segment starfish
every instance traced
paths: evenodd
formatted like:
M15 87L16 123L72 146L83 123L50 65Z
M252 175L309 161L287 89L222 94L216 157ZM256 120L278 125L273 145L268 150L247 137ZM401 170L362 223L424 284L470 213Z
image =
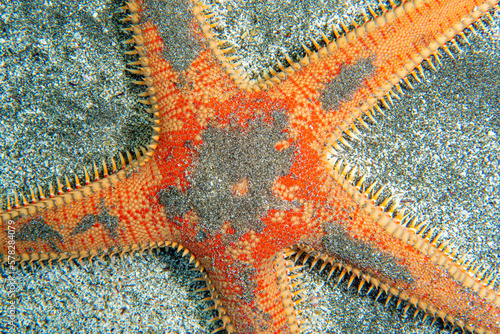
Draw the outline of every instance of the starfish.
M47 262L99 257L168 246L184 253L202 273L224 329L230 333L298 333L301 327L296 309L297 294L292 285L294 261L304 254L332 274L338 267L350 281L359 280L359 290L366 285L416 310L470 331L500 333L500 296L488 270L479 273L457 260L450 249L428 230L407 221L392 197L381 198L382 188L356 177L353 170L335 157L345 143L345 136L356 138L354 120L386 103L395 88L441 48L489 12L497 4L497 0L446 2L416 0L374 12L362 23L335 35L335 40L324 39L323 43L314 42L315 52L306 47L304 57L295 60L287 56L287 65L279 64L256 79L251 78L226 43L215 36L216 14L206 5L180 3L192 17L187 25L189 40L180 59L170 50L161 26L144 12L149 2L128 2L125 7L130 13L132 54L139 56L132 72L144 78L136 83L147 87L141 102L150 106L154 132L150 146L102 165L100 171L94 164L93 179L85 169L85 186L77 179L56 180L55 187L31 189L28 202L25 195L16 193L7 199L1 218L6 228L0 233L2 262ZM15 255L8 247L15 240Z

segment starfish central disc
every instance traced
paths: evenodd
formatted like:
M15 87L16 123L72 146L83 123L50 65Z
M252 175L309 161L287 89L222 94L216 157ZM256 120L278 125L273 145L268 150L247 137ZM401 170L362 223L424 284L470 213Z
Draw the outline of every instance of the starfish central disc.
M288 122L287 117L283 112L273 111L267 123L262 116L238 125L235 118L231 119L231 123L222 128L211 126L201 133L202 143L193 154L193 164L186 171L186 180L191 184L190 188L183 191L171 186L159 192L159 201L165 208L166 215L171 219L182 217L191 210L195 213L199 221L198 240L204 240L208 235L212 236L220 232L222 225L228 221L235 233L235 237L239 237L250 229L260 233L265 225L261 219L269 209L288 209L301 205L296 201L288 201L279 199L273 195L272 187L275 180L280 177L289 174L294 155L294 147L288 144L289 135L287 130Z

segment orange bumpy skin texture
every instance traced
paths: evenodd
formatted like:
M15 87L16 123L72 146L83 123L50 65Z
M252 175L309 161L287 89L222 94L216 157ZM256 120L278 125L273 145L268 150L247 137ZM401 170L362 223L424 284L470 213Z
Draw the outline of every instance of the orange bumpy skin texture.
M190 37L197 44L190 48L192 59L186 64L169 59L168 44L155 22L144 15L141 26L161 119L161 134L155 156L144 166L127 172L127 177L115 184L77 201L35 215L15 218L19 231L17 250L19 254L48 253L118 249L127 245L168 240L187 247L203 265L231 319L231 325L238 333L288 333L294 325L284 304L273 261L286 248L301 243L353 264L372 276L463 321L499 333L500 309L459 284L442 268L411 246L387 234L328 174L321 160L324 142L333 129L357 106L370 96L410 59L446 28L466 15L478 4L474 1L429 2L418 9L359 38L288 77L285 81L267 91L247 93L237 87L208 48L194 15L189 21ZM7 233L1 232L2 254L7 254ZM372 261L375 256L385 259L378 262Z

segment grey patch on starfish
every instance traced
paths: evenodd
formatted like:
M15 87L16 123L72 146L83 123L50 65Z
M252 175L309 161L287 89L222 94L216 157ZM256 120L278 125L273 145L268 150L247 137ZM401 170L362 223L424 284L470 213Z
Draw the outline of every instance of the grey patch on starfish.
M268 323L271 322L272 316L268 313L257 307L253 306L251 307L255 317L254 320L259 327L257 332L261 333L264 332L268 332L269 328L269 327ZM244 330L248 330L248 332L252 333L256 332L255 326L250 326L247 328L241 328Z
M254 306L253 303L258 295L258 284L256 283L258 279L258 271L250 265L240 262L235 264L233 268L239 273L235 278L239 281L236 282L242 289L240 294L236 294L234 297L241 301L242 304L247 305L252 305L251 308L254 315L254 325L248 325L240 329L244 332L253 333L257 331L260 332L266 332L269 328L268 324L271 320L272 316L257 306ZM254 327L255 324L258 328Z
M102 211L98 214L88 214L83 217L77 226L71 234L72 235L83 233L87 231L91 228L98 223L102 224L108 233L113 239L118 237L116 230L118 226L119 218L110 214L108 208L102 204Z
M196 20L192 12L193 6L190 1L176 0L166 1L144 0L145 13L143 21L151 20L157 28L159 34L165 45L163 55L175 71L179 72L187 69L200 52L202 43L193 33L193 24Z
M166 189L163 189L158 192L159 202L161 205L165 206L166 210L165 211L168 219L173 220L177 217L181 217L190 210L189 202L187 202L184 194L174 186L171 186Z
M192 186L183 193L172 187L158 191L159 201L164 206L168 218L180 217L192 209L198 215L199 225L206 233L198 233L197 238L205 238L209 235L216 235L227 220L236 231L235 237L239 237L250 229L259 232L265 227L261 219L269 209L286 210L300 206L298 202L282 201L273 196L272 185L277 178L288 174L293 163L294 146L278 151L275 146L279 141L288 140L288 133L284 132L288 125L287 116L281 112L275 112L271 115L273 120L272 124L267 124L260 118L249 121L248 128L232 125L227 130L210 127L201 134L203 142L198 149L198 156L193 164L192 174L186 177ZM238 194L233 191L233 187L240 183L244 183L244 194Z
M247 268L240 270L240 274L238 275L238 279L240 284L242 288L242 294L237 296L242 299L242 301L249 304L254 301L255 296L255 292L257 288L257 284L255 282L255 277L257 272L256 269L248 267L246 264L241 264Z
M21 242L32 241L36 241L40 240L48 243L55 251L59 250L54 241L56 240L62 243L63 239L62 235L51 227L52 226L47 225L45 221L39 218L37 218L27 222L21 226L19 230L15 236L15 240Z
M323 225L326 234L323 238L323 243L330 254L335 254L344 260L362 269L367 268L371 268L379 272L383 275L395 281L401 281L412 282L413 278L411 274L403 265L399 264L396 258L388 254L383 253L368 244L358 241L347 234L340 225L333 223Z
M374 58L361 59L353 65L342 65L339 73L329 82L325 86L324 90L321 92L320 101L324 110L332 111L338 109L341 103L351 98L358 88L363 85L365 79L371 77L375 71L375 67L373 63Z

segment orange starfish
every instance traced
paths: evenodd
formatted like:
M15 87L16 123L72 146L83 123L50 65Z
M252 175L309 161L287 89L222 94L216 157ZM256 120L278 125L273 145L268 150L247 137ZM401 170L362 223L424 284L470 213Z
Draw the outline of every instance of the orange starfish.
M252 81L213 36L210 9L202 5L194 6L193 12L197 19L191 22L193 38L204 39L210 47L191 48L192 59L180 65L170 57L154 22L143 16L142 3L131 2L126 5L129 11L140 68L133 71L145 77L139 84L147 86L144 103L151 105L155 134L149 148L122 159L120 170L112 159L110 175L105 162L101 174L94 166L94 183L86 171L86 186L65 179L65 190L57 178L57 191L31 191L31 203L18 194L7 200L6 211L0 215L7 228L0 234L2 261L49 261L100 256L168 245L184 251L206 275L207 284L225 329L230 333L295 333L300 331L287 272L294 269L286 258L293 254L306 252L332 267L331 272L338 266L353 279L358 276L362 285L366 283L425 313L471 331L500 333L500 296L486 274L474 275L454 260L445 246L401 224L402 217L391 199L377 200L380 193L360 180L354 184L351 171L328 159L342 133L351 134L352 121L371 108L434 52L488 12L498 2L416 0L391 9L331 41L313 51L306 49L307 55L298 62L288 59L289 66L279 65L281 71L272 70L259 80ZM365 262L357 264L351 249L363 249ZM385 258L377 267L369 259L375 255ZM338 240L352 246L350 250L335 246ZM9 247L15 240L15 256Z

